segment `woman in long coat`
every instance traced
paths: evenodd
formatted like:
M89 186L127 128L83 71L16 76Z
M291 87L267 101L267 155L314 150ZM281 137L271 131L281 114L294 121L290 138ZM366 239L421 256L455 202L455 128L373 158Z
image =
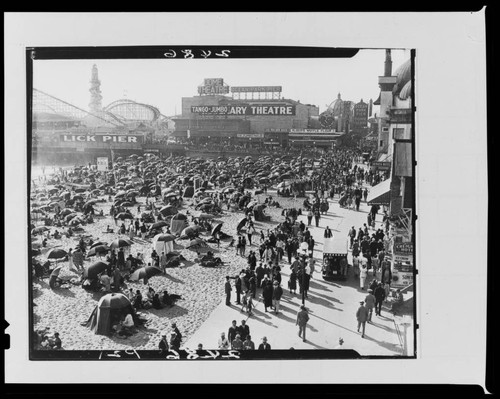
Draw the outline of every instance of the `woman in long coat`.
M268 307L272 307L272 302L273 290L272 283L270 280L266 280L263 289L262 293L264 301L265 311L266 313Z

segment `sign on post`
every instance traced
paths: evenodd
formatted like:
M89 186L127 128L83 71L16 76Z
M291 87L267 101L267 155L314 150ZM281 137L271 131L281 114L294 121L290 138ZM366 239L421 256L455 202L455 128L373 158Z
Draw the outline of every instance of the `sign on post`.
M100 171L107 171L108 169L108 158L106 157L98 157L97 160L97 170Z

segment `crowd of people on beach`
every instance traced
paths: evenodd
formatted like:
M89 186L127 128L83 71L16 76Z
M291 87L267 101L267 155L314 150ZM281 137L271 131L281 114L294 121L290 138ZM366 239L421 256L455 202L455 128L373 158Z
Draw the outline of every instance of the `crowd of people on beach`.
M80 275L80 284L87 290L105 293L120 292L126 295L136 312L173 306L182 295L169 294L167 288L156 291L148 283L147 275L142 277L144 289L127 288L127 284L134 273L144 267L155 267L165 275L172 259L164 252L158 253L153 249L149 255L138 252L133 256L130 245L114 247L100 253L95 250L91 256L104 256L106 268L93 277L86 276L84 262L95 247L102 244L85 235L84 225L94 222L96 218L111 217L111 222L103 233L114 233L117 237L146 242L159 234L173 234L168 223L175 213L166 216L159 210L167 205L178 209L182 208L187 188L192 187L195 192L186 213L186 225L200 227L189 234L189 239L197 239L201 232L207 232L219 249L223 234L220 230L212 233L213 225L210 220L196 216L199 211L214 215L221 215L225 212L242 213L246 220L236 231L237 236L230 244L239 256L245 259L248 266L235 275L226 275L225 282L226 306L240 306L242 312L252 317L258 292L262 295L265 312L280 314L280 302L286 290L291 295L301 294L307 299L310 281L316 270L314 255L316 244L310 230L318 226L321 218L329 209L329 200L339 195L339 205L359 210L359 201L367 199L368 189L360 186L375 184L387 176L354 165L354 160L359 154L354 150L338 149L321 159L321 163L309 169L309 174L303 174L302 153L298 173L290 176L290 183L281 189L279 195L301 197L312 190L313 194L295 207L282 209L283 220L274 227L257 231L255 221L266 221L265 207L280 207L279 197L268 196L263 204L249 206L254 199L250 189L266 193L269 186L277 184L266 179L248 175L244 161L228 164L223 160L200 162L183 158L132 163L127 166L103 173L90 166L61 169L47 180L46 175L37 182L33 180L34 190L50 183L58 188L45 196L37 196L36 200L50 198L50 194L57 194L59 199L42 213L44 226L57 227L54 233L42 232L41 247L46 247L49 240L64 236L69 237L80 236L79 241L62 260L68 260L69 268ZM376 286L370 283L378 307L381 285L386 299L391 280L390 269L384 260L384 230L387 234L388 220L384 215L383 227L373 232L375 217L379 210L374 205L368 215L367 223L349 235L355 277L359 276L362 289L366 288L367 271L372 268L374 277L380 275ZM229 331L226 339L230 348L256 349L246 325ZM162 337L159 349L180 348L182 336L177 330L168 338ZM49 275L51 263L33 259L34 277L42 279ZM198 180L177 177L167 180L168 196L159 181L169 174L175 175L195 173ZM307 312L305 307L297 317L300 335L305 340L304 322ZM95 204L101 202L112 203L108 215L94 209ZM141 181L144 187L130 184L130 175L133 171ZM290 274L288 281L282 281L281 269L289 266ZM265 336L258 348L271 349ZM131 322L125 318L120 322L127 332ZM117 194L120 190L128 192L119 202ZM136 202L136 197L145 196L145 204ZM72 213L81 213L76 222L74 217L68 218ZM304 213L308 224L297 218ZM298 155L297 151L289 150L290 154ZM158 229L152 227L164 221ZM33 223L32 231L40 227ZM280 156L289 152L278 152ZM232 292L236 297L232 303Z

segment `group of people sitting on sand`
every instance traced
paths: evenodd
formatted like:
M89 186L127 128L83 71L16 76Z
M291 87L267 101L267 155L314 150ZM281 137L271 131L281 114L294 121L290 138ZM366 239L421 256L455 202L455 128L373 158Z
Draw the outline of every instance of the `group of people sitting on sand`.
M180 295L174 294L169 294L167 290L162 290L164 292L158 293L149 285L147 290L146 295L143 296L142 291L138 289L134 292L133 288L129 288L127 295L135 310L155 308L156 309L161 309L165 307L170 307L174 305L176 301L182 299Z

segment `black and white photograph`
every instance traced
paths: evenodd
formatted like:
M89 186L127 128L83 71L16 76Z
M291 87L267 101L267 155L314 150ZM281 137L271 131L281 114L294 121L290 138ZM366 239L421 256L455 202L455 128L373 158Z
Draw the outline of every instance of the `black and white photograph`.
M184 349L204 357L204 351L234 354L255 350L327 350L350 349L362 356L414 356L413 213L415 194L413 178L412 51L396 49L352 49L348 55L306 59L299 49L288 48L284 58L251 58L260 48L228 50L169 49L163 59L37 60L38 50L33 48L33 72L30 215L33 321L33 357L43 357L46 350L158 350L173 355ZM230 59L235 50L245 58ZM266 351L252 356L265 358ZM216 58L203 58L212 52Z
M448 132L436 126L451 114L432 115L423 99L429 98L428 85L436 89L439 78L429 73L429 52L413 40L374 40L363 35L357 40L271 40L243 40L200 40L201 31L188 15L180 14L194 33L175 40L118 40L67 41L33 41L22 48L24 107L17 115L24 144L16 146L17 159L9 165L23 171L14 182L25 190L25 196L16 197L17 210L6 208L7 222L16 224L16 236L6 255L16 258L16 284L25 304L22 328L23 359L35 367L86 367L98 361L117 370L113 379L123 378L125 367L148 368L151 363L179 371L215 367L237 370L243 365L270 367L278 361L328 363L328 367L341 368L356 359L359 374L382 362L390 367L384 378L397 380L396 375L426 362L433 335L446 342L446 320L455 322L441 301L457 299L447 290L464 272L451 273L463 261L456 251L442 251L435 246L456 248L462 233L481 240L480 208L471 227L458 227L444 243L442 228L469 199L450 186L466 160L473 167L459 173L484 190L480 149L461 158L451 145L467 143L458 135L444 147ZM459 99L441 88L431 98L432 112ZM273 26L272 15L291 25L283 13L269 14L258 24ZM315 376L311 367L304 378L329 382L324 370ZM443 211L447 197L458 194L458 199ZM251 26L253 17L230 14ZM166 13L165 20L178 25L181 20ZM480 270L476 284L485 284ZM478 148L484 139L477 133Z

